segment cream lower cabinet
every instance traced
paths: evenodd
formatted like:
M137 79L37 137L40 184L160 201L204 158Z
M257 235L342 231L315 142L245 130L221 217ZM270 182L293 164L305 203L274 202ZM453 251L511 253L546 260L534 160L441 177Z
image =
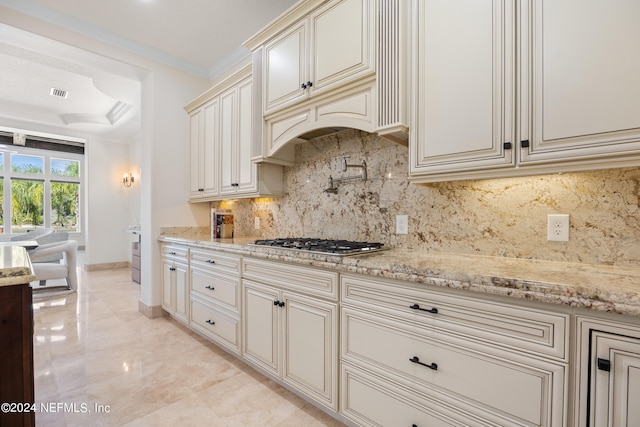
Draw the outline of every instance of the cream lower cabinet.
M566 426L568 410L567 388L568 372L568 316L534 309L520 308L480 299L432 292L400 282L375 280L355 275L341 275L341 411L344 416L361 425L463 425Z
M336 274L326 271L278 263L244 258L243 263L243 358L262 371L282 381L307 397L334 411L338 408L337 390L338 336L338 301L314 297L314 285L327 286L332 294L337 287ZM308 286L310 294L295 291Z
M189 324L189 290L187 248L182 246L170 245L162 245L162 266L163 272L162 279L163 283L162 302L162 308L170 315L185 324Z
M577 394L580 398L577 415L578 425L598 427L640 426L640 324L633 324L609 320L584 317L578 317L578 343Z
M218 251L199 249L190 249L190 281L191 327L223 347L236 354L240 354L241 319L240 288L240 257L232 254L223 253Z

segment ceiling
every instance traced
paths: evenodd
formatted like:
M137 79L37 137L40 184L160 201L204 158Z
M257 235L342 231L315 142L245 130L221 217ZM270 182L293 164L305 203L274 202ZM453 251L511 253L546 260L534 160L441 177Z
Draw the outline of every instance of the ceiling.
M64 28L201 77L211 79L248 54L242 43L295 3L296 0L0 0L0 6ZM0 128L43 129L51 133L73 137L95 137L110 141L128 142L139 132L140 82L133 75L123 78L124 73L110 71L123 66L108 59L2 23L0 18L0 67L2 78L0 86ZM69 95L65 98L49 95L52 88L66 90Z

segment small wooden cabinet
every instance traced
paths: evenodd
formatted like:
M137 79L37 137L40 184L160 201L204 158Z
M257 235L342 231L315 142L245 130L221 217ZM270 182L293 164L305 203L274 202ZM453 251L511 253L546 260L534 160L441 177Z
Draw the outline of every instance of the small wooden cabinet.
M170 315L185 324L189 324L189 289L187 255L188 250L186 247L174 245L162 245L163 288L162 297L162 308Z
M569 0L546 2L535 0L521 4L513 0L501 0L482 2L462 0L447 1L413 0L413 17L412 108L410 144L410 179L416 183L524 175L631 166L640 165L640 82L637 77L640 66L640 32L618 32L617 28L631 28L640 18L640 4L636 2L588 0L577 5Z
M243 264L243 311L244 315L243 336L243 357L259 369L281 380L315 401L335 411L338 407L337 392L337 338L338 310L337 301L316 297L313 293L331 294L337 286L336 273L316 269L251 259L244 259ZM321 284L320 288L314 292L314 284ZM308 287L308 292L296 291Z
M34 326L33 321L32 290L28 283L24 284L0 286L0 346L1 350L0 373L0 403L19 405L14 408L10 407L14 411L5 411L4 405L0 415L0 426L35 426L34 400L34 381L33 340Z

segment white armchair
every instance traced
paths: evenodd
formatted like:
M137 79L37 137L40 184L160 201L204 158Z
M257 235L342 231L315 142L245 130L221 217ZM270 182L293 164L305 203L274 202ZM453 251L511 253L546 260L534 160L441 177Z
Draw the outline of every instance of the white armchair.
M67 287L73 290L77 289L77 273L76 269L77 259L77 242L73 240L67 240L60 242L47 243L29 251L29 256L31 260L36 279L42 287L46 284L46 280L59 279L66 279ZM62 254L62 260L58 262L50 262L51 257Z

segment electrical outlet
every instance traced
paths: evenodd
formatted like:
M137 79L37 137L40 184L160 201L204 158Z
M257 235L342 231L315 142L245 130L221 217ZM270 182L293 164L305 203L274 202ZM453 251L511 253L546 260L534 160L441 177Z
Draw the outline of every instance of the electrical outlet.
M396 215L396 234L408 234L408 216L406 215Z
M569 241L569 214L548 214L548 224L547 235L548 241Z
M260 228L260 217L254 217L254 229L259 230Z

